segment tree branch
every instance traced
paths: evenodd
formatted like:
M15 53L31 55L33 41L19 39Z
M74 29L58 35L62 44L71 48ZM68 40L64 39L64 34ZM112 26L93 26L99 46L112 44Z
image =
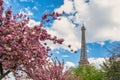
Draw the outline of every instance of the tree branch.
M2 64L0 61L0 74L3 75L3 71Z

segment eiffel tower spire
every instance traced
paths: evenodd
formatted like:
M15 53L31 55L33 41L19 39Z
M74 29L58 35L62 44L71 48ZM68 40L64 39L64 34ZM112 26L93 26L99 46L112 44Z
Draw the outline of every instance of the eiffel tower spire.
M79 65L85 65L89 64L87 57L86 46L85 34L85 30L86 30L84 25L83 23L81 29L82 33L81 46L81 53L80 58Z

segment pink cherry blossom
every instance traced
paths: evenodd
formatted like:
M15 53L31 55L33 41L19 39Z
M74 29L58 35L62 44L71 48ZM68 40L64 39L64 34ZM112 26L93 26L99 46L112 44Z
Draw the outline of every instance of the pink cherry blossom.
M3 5L3 1L5 0L0 0L0 80L7 76L10 72L13 72L14 76L15 76L16 80L20 80L21 77L26 76L26 78L32 79L35 80L74 80L67 75L69 75L69 71L63 72L64 64L65 63L58 62L60 61L56 59L51 62L50 61L48 58L50 58L50 55L48 55L48 51L50 51L49 45L48 47L47 44L43 45L40 41L50 40L51 41L54 43L63 44L61 43L65 40L64 39L60 39L55 36L56 37L51 37L51 34L48 34L46 30L42 27L45 23L45 21L47 22L51 21L50 20L48 16L52 17L53 19L57 19L57 17L63 15L58 13L53 12L52 14L46 14L42 17L42 21L39 26L36 26L32 28L26 25L29 21L29 18L22 14L18 14L12 15L12 11L10 7L6 10L4 10ZM5 16L2 15L5 14ZM22 74L19 73L21 72ZM6 13L3 13L4 12Z

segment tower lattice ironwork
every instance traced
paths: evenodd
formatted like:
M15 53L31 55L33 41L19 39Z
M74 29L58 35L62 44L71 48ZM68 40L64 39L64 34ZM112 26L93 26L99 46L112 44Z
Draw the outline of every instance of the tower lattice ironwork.
M83 24L81 28L82 33L81 42L81 53L80 58L79 65L88 65L89 64L87 56L86 47L85 32L85 29L86 31L84 24Z

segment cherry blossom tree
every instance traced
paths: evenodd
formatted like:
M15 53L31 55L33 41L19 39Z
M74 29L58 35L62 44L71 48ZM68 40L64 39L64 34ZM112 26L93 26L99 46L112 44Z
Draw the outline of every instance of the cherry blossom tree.
M42 44L41 41L49 40L53 42L55 45L55 43L62 44L62 43L64 40L63 39L59 39L55 36L53 37L49 34L47 32L42 26L47 22L51 21L49 20L51 19L55 20L59 18L56 18L62 15L54 12L50 14L45 14L42 18L42 22L40 22L40 25L32 27L32 28L27 25L29 21L29 17L28 19L25 15L19 14L12 15L12 11L10 7L6 10L4 10L4 5L3 7L4 0L0 0L0 80L4 78L10 73L12 72L13 73L16 80L20 80L21 77L26 77L27 79L38 80L73 80L69 75L69 71L67 71L63 72L64 67L64 63L60 63L59 60L56 59L51 62L50 61L50 55L48 55L48 51L50 51L50 49L47 45L46 43ZM51 17L50 19L48 18Z

